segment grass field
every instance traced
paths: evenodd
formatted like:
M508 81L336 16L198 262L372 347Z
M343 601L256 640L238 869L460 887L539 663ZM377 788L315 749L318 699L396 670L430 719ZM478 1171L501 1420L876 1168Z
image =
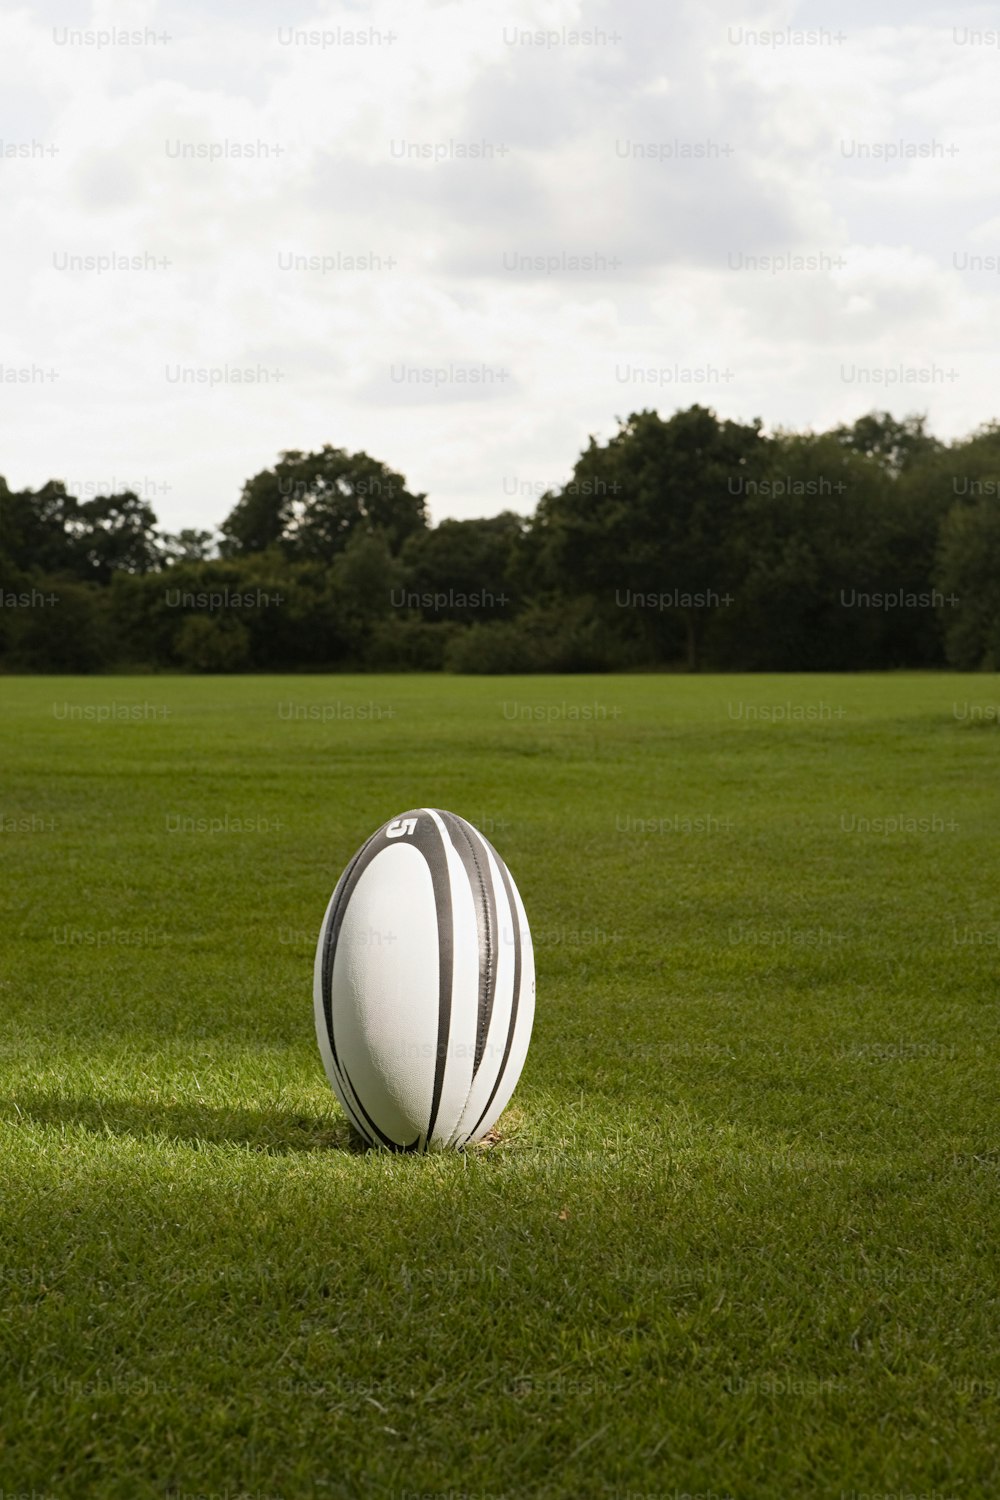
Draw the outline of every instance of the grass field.
M994 1496L1000 1493L1000 1175L997 1093L1000 910L1000 690L995 677L6 679L0 748L5 930L0 1002L0 1491L50 1497L576 1497ZM447 806L482 827L512 867L536 938L537 1014L527 1065L495 1145L464 1156L405 1158L357 1150L325 1080L312 1028L312 951L327 899L348 856L385 819L412 805Z

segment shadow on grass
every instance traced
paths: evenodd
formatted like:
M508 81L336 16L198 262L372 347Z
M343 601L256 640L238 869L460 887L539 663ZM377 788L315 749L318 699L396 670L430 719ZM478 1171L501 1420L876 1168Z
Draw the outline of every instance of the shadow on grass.
M0 1098L0 1119L15 1123L82 1129L95 1135L118 1136L186 1145L196 1149L223 1144L272 1155L331 1150L360 1154L366 1147L344 1118L317 1118L283 1110L226 1109L195 1102L162 1102L71 1097L37 1094L19 1094L17 1098Z

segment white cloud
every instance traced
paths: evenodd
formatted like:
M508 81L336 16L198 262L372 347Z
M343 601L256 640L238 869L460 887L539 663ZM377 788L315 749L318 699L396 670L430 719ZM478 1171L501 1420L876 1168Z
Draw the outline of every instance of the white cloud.
M5 276L0 287L0 365L37 372L26 382L0 384L3 442L0 469L15 486L68 475L83 487L109 476L144 489L167 526L212 524L229 512L244 479L288 448L334 444L369 450L429 493L434 516L531 509L541 487L567 475L589 432L608 435L618 414L706 401L728 416L818 427L876 406L927 410L935 430L956 434L989 419L1000 278L961 259L1000 255L1000 217L989 194L1000 152L993 111L1000 49L974 37L992 26L988 8L904 4L652 6L645 0L526 0L518 6L422 1L307 9L281 17L266 3L102 4L85 13L76 5L21 6L0 20L0 183L5 199ZM843 377L843 370L915 364L959 374L875 391ZM80 267L83 257L144 257L142 270ZM818 269L772 270L761 257L815 257ZM821 32L811 45L793 40L795 28ZM101 45L74 32L105 32Z

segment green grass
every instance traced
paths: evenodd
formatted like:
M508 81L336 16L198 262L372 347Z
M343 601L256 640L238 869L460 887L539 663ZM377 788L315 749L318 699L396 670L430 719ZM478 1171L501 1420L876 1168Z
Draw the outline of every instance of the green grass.
M58 1497L237 1496L658 1496L987 1496L1000 1494L997 1111L1000 764L995 677L467 679L395 678L5 680L0 741L4 924L0 1018L0 1490ZM514 871L536 936L537 1014L526 1069L493 1147L417 1160L357 1150L322 1073L312 1022L312 945L337 875L358 844L388 816L418 804L447 806L484 828ZM334 718L286 719L287 704L340 705ZM813 717L749 718L747 708L784 704ZM114 704L147 705L144 718L98 720ZM902 818L903 827L867 831L861 819Z

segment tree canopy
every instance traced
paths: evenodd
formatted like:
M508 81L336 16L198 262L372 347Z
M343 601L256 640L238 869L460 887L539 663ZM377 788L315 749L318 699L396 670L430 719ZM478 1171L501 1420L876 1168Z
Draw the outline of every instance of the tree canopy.
M533 514L428 522L426 500L394 469L369 455L326 444L313 454L291 449L249 480L221 526L164 533L151 506L131 491L80 500L59 479L19 493L0 480L0 662L7 670L93 671L135 666L199 671L393 669L517 672L667 668L795 671L918 667L997 668L1000 663L1000 423L992 422L949 444L928 433L924 417L874 412L825 432L798 432L721 419L707 407L695 405L667 416L645 409L620 418L607 441L591 436L562 485L543 494Z
M290 559L330 561L344 550L353 532L383 533L394 555L409 536L426 528L426 495L409 492L403 476L363 452L354 453L326 444L316 453L287 450L274 467L260 472L246 482L239 502L222 524L224 554L233 557L277 547Z

